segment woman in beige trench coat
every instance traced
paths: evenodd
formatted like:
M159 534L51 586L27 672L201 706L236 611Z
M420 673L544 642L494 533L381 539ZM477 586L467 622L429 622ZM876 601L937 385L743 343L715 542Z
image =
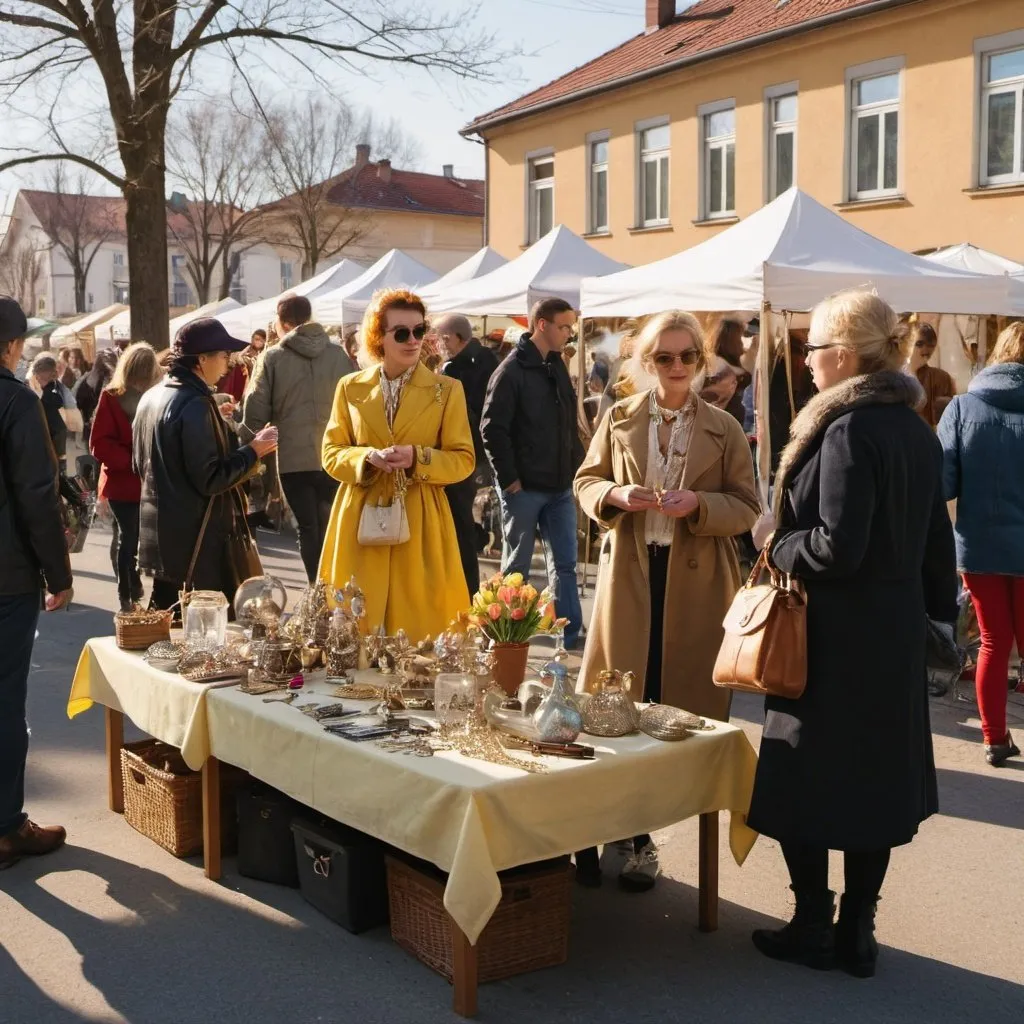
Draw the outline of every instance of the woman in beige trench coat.
M657 379L656 386L616 403L602 420L575 480L575 493L586 515L610 531L601 558L595 605L580 673L581 689L592 690L601 669L631 670L644 691L633 696L682 708L720 721L728 717L731 693L712 684L712 670L723 636L722 622L742 579L733 538L751 529L759 513L750 448L740 425L731 415L702 401L691 384L708 362L705 341L698 321L690 314L671 310L651 318L637 337L633 357ZM637 837L620 880L625 888L650 889L658 873L656 851L648 836ZM585 883L597 857L576 858L580 880Z

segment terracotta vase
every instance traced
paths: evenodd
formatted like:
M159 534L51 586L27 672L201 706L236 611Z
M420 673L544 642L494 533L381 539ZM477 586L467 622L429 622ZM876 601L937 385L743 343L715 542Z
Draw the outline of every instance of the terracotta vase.
M494 681L510 696L516 695L525 678L529 654L529 643L495 643L492 648Z

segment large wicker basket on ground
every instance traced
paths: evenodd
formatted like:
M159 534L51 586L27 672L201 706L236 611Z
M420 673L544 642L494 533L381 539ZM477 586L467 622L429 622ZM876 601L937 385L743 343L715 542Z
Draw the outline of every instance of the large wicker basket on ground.
M571 902L571 875L567 857L500 872L502 900L479 938L477 946L479 980L484 983L563 963L567 960ZM451 982L453 977L452 923L442 901L447 877L431 865L388 856L387 863L391 932L394 941Z

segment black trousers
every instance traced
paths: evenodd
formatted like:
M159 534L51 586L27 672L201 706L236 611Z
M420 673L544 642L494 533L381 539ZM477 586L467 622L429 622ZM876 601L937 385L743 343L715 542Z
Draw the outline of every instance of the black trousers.
M281 484L288 504L297 521L299 549L308 579L311 583L317 578L321 553L326 535L332 507L339 483L322 470L280 473Z
M139 574L137 561L139 542L140 516L140 504L136 502L110 500L109 505L117 527L115 563L119 598L122 602L141 599L143 592L143 585Z
M477 492L476 480L472 476L463 482L446 487L445 490L454 523L463 570L470 595L475 595L479 589L480 580L479 565L477 556L476 527L473 515L473 507Z
M891 852L888 847L877 851L844 851L844 878L846 895L856 900L877 900L887 871ZM828 889L829 850L825 847L801 843L783 842L782 849L794 890L810 890L819 892Z

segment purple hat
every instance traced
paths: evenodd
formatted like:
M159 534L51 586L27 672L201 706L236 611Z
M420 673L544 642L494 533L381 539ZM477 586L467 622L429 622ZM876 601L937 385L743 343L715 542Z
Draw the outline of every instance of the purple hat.
M248 343L233 338L218 320L211 318L200 318L184 324L178 331L174 341L174 350L177 355L197 356L201 354L224 351L229 352L240 352L248 347Z
M8 296L0 296L0 343L8 342L16 339L25 337L27 330L27 320L25 314L20 305L16 300Z

